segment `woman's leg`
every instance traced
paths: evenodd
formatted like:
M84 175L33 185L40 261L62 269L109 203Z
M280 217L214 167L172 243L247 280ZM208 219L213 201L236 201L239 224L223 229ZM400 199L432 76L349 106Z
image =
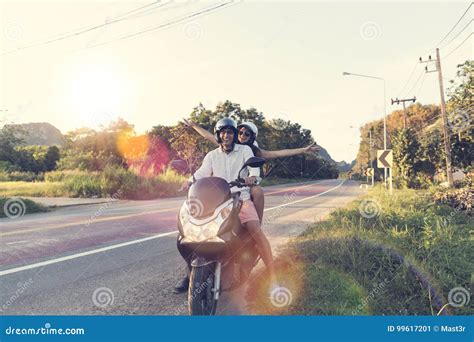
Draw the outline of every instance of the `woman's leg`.
M259 186L252 186L251 189L251 196L261 224L262 224L264 208L264 194L263 189Z

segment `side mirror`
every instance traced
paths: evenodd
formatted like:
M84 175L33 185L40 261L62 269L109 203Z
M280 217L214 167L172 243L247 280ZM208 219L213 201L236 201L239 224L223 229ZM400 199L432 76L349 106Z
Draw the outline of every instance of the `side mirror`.
M266 160L264 158L258 157L251 157L245 162L242 169L246 167L260 167L264 164Z
M264 164L266 160L264 158L256 157L251 157L246 161L242 167L239 172L239 179L240 177L240 172L247 167L260 167Z

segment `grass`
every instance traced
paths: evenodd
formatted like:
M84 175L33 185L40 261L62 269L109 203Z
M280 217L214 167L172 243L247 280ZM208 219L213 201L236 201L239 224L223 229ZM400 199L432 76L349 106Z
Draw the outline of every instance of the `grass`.
M20 172L16 171L12 172L8 172L0 171L0 182L5 182L26 181L24 182L40 181L44 180L44 175L45 174L41 173L36 174L32 172Z
M348 275L341 272L333 268L328 267L322 264L314 264L310 266L306 275L305 283L310 284L318 283L318 287L309 287L305 289L306 297L300 299L299 305L303 310L302 314L321 315L346 315L351 314L352 309L360 303L367 295L365 289L359 285L357 281ZM318 303L318 306L306 306L304 302L313 303ZM365 313L370 313L367 307L361 307L361 311ZM336 292L337 296L333 296Z
M16 182L0 182L0 196L5 197L19 197L23 196L32 197L54 197L67 196L63 184L59 182L29 182L20 181Z
M280 281L293 295L290 305L276 309L262 294L257 278L251 283L248 300L251 311L261 314L346 315L436 315L449 300L449 294L452 289L462 287L469 291L473 270L474 250L470 233L474 224L473 217L444 205L434 203L428 191L395 190L393 196L388 196L382 188L376 188L369 191L368 195L333 213L328 220L314 224L302 235L294 240L276 263ZM448 305L442 313L467 315L474 313L473 309L467 305L459 307Z
M178 195L177 191L188 177L177 173L171 169L167 169L157 175L139 176L135 172L118 167L107 167L101 172L90 172L74 170L54 171L45 173L42 177L43 181L33 181L25 174L16 181L10 181L11 178L0 178L0 196L9 197L25 196L30 197L117 197L131 199L151 199ZM307 181L307 179L283 179L271 177L263 180L262 186L266 186Z
M28 214L39 212L45 212L49 210L47 208L35 202L28 199L18 198L14 198L0 197L0 217L5 217L14 218L22 216Z
M66 171L57 171L46 173L44 182L0 182L0 196L9 197L17 196L46 197L111 197L133 199L151 199L176 195L178 190L186 177L168 169L158 175L145 177L139 176L133 172L119 167L108 167L101 172L90 172L70 170Z

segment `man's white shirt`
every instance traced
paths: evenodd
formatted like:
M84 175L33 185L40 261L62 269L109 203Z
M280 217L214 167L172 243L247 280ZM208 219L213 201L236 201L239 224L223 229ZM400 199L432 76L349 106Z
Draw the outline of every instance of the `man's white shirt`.
M201 166L194 174L195 180L202 178L212 176L222 178L229 182L236 180L239 175L239 171L247 160L252 157L255 157L250 147L246 145L235 144L233 150L228 153L224 152L220 147L208 153L205 157ZM260 177L260 169L247 167L241 173L241 177L244 178L250 176ZM241 199L246 200L250 199L249 187L238 188L234 187L231 188L231 192L241 191Z

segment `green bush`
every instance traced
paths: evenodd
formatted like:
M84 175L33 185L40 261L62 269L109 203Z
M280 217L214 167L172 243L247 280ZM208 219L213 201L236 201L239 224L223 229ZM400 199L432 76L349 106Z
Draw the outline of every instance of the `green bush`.
M6 173L16 171L21 171L21 168L17 165L12 164L9 162L4 160L0 160L0 173L4 172Z
M22 216L26 214L48 211L48 209L41 205L35 202L28 199L16 198L0 197L0 217L13 217Z
M93 175L75 175L77 176L66 178L63 183L65 190L73 197L99 197L102 195L102 191L98 177Z
M439 188L433 195L434 200L438 203L446 204L453 208L457 210L462 210L469 214L472 214L474 191L468 187L457 189L443 188Z
M137 176L132 172L121 167L109 165L101 172L100 177L100 181L102 192L104 196L112 196L119 192L126 198L133 198L133 196L136 192L137 184L139 180Z
M462 180L454 181L454 188L448 188L439 186L432 189L432 194L433 198L436 202L441 204L445 204L458 211L463 211L468 214L472 214L474 192L473 187L473 176L472 172L468 172L466 178Z
M433 184L433 181L432 181L430 176L425 174L419 173L412 177L409 182L408 185L409 188L418 189L426 189L430 188Z
M0 182L6 182L10 181L10 179L8 173L0 171Z

